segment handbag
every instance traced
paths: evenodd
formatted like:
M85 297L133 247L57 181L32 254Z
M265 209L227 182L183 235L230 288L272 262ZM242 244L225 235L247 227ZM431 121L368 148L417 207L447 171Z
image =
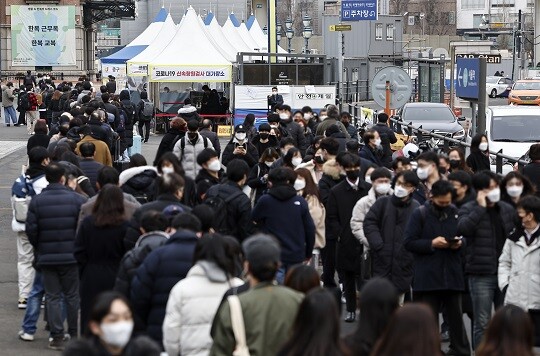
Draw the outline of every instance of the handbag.
M364 251L362 252L361 261L361 272L362 278L363 280L367 280L371 278L372 276L372 253L370 249L368 247L364 246Z
M234 356L250 356L249 349L247 345L246 338L244 321L241 306L239 299L237 295L232 295L227 298L229 304L231 316L231 322L234 336L236 341L236 345L235 349L232 354Z

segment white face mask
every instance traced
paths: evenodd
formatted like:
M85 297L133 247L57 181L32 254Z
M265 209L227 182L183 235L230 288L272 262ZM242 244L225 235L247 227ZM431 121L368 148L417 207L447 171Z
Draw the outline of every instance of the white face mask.
M246 137L246 133L242 132L238 132L240 133L236 133L235 136L239 141L243 141Z
M491 203L496 203L500 201L500 188L496 188L491 190L487 193L487 197Z
M518 197L522 194L523 190L523 186L519 186L513 185L515 186L510 186L506 188L508 195L513 198L517 198Z
M382 183L375 185L375 192L381 195L386 195L389 191L391 187L389 183Z
M279 115L280 119L285 120L289 118L289 115L286 113L280 113Z
M271 167L272 166L274 162L270 162L266 161L263 163L265 163L267 167Z
M119 321L121 322L109 323L102 323L100 326L102 333L101 339L107 344L115 347L124 348L130 340L134 325L133 321Z
M271 128L276 129L278 126L278 124L276 123L272 123L270 124Z
M301 179L296 179L294 185L295 190L298 191L299 191L305 188L306 184L305 180Z
M217 172L221 169L221 164L218 159L214 160L209 164L208 165L208 170L212 171Z
M375 140L375 144L377 147L381 146L381 139L380 138Z
M292 165L295 167L302 163L302 158L298 157L294 157L292 160Z
M175 172L173 167L167 166L166 167L162 167L162 172L165 176L165 174L170 174Z
M401 186L396 184L394 190L394 195L398 198L403 198L408 196L409 194L408 190L405 188Z
M321 121L327 118L327 115L320 115L319 117Z
M431 170L431 166L427 166L429 167L421 168L417 168L417 172L416 170L417 175L420 180L426 180L429 176Z
M303 117L305 120L309 120L311 119L311 115L309 113L305 113L304 112Z
M488 148L488 143L483 142L479 144L479 150L482 151L486 151Z
M371 184L372 184L372 181L370 176L365 176L365 182Z

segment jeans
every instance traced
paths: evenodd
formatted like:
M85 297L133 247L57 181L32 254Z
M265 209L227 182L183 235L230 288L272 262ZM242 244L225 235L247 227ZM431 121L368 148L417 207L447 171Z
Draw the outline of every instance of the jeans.
M7 106L9 107L4 107L5 120L5 124L10 124L10 122L14 124L17 124L17 115L15 110L13 106Z
M151 121L149 120L147 121L139 120L138 125L138 131L141 138L144 142L147 142L149 138L150 132L150 127ZM145 131L143 134L143 127L145 127Z
M276 274L276 282L277 280L278 284L283 285L284 283L285 278L288 271L292 266L297 265L295 264L288 264L282 263Z
M48 266L43 266L42 270L44 287L46 295L46 304L48 315L48 320L52 337L63 337L64 333L62 313L62 293L65 299L68 329L68 333L73 337L77 337L78 323L78 313L80 305L79 292L79 273L77 264L70 265Z
M19 299L27 298L32 286L34 279L35 271L32 265L34 258L34 251L32 246L29 242L27 235L23 232L18 232L17 237L17 253L18 257L17 261L18 279Z
M473 347L477 347L481 341L485 330L491 318L492 309L492 305L495 304L495 310L502 304L503 298L498 286L497 275L469 275L469 288L472 301L473 311Z

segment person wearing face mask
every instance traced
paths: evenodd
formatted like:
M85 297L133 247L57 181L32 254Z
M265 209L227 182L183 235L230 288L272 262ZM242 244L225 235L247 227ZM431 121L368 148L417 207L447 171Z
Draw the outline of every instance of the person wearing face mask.
M272 94L268 95L267 102L268 100L268 105L269 113L273 113L276 111L276 107L278 107L284 103L283 96L279 94L278 93L278 88L276 87L272 87Z
M306 138L304 134L304 129L297 123L293 121L292 114L292 110L290 106L283 104L278 109L280 120L280 125L282 129L288 132L290 137L294 140L294 146L304 150L308 148L310 143L306 142Z
M259 159L259 155L256 147L252 144L251 144L247 138L246 128L242 125L236 125L233 136L225 148L223 152L222 159L222 163L226 166L230 161L234 159L238 159L242 160L246 162L250 168L256 165Z
M326 220L326 237L327 241L337 241L336 252L336 268L339 272L343 285L343 290L346 301L346 306L347 312L345 322L354 322L356 315L356 291L358 287L356 282L361 273L360 265L362 252L362 245L354 236L352 232L350 223L353 209L359 199L367 195L372 185L365 182L360 176L360 157L346 152L339 155L339 159L340 165L345 172L347 178L331 189L326 207L327 211Z
M340 115L341 123L346 127L347 131L351 138L352 139L358 140L358 131L356 127L354 125L352 121L352 117L350 113L346 111L342 111Z
M327 130L329 126L333 125L337 125L340 131L344 133L347 139L351 138L346 128L340 120L340 116L339 109L334 105L328 105L326 111L321 109L321 115L320 117L322 121L316 126L315 135L324 135L325 131Z
M147 337L138 337L132 338L134 324L132 312L128 301L123 295L117 292L109 291L101 293L97 298L90 313L88 337L97 354L105 356L115 356L124 355L126 350L133 344L143 338L150 342ZM159 349L159 345L153 343L153 349Z
M504 305L513 304L525 310L535 309L536 310L540 309L540 283L538 283L540 276L540 198L533 196L527 196L520 200L517 205L517 213L521 224L510 235L506 240L504 244L503 251L499 259L498 274L498 281L499 289L505 292Z
M393 194L393 190L391 187L391 173L387 168L381 167L373 170L370 175L370 179L372 186L367 195L359 200L354 207L353 210L350 224L352 232L364 247L364 254L369 247L369 243L364 233L364 220L367 213L376 200L382 197Z
M268 185L268 175L273 164L279 159L279 155L274 148L267 148L262 154L258 164L254 166L251 170L247 181L247 185L252 189L251 192L250 198L252 206L254 206L261 196L267 191Z
M476 134L471 141L470 155L466 158L466 164L471 168L472 172L476 173L485 170L490 170L490 164L489 151L488 140L485 134Z
M497 274L498 260L503 248L505 240L514 228L515 212L512 206L500 200L499 176L491 171L483 171L473 175L473 186L477 193L476 199L464 205L459 209L458 220L458 236L463 236L466 240L466 257L465 272L468 278L473 307L473 347L478 347L488 323L491 318L491 314L493 303L497 309L502 303L502 294L498 288L497 281Z
M443 154L440 154L439 157L438 168L439 172L442 177L446 177L447 176L449 172L451 167L450 165L450 161L447 155Z
M264 123L259 125L258 134L254 136L252 143L256 148L259 156L260 157L266 149L271 148L277 149L279 146L278 138L274 135L270 135L271 127L268 123Z
M448 162L450 166L449 171L451 173L459 171L464 171L472 176L473 172L472 171L467 164L465 158L462 148L453 148L448 151L448 158L449 162Z
M359 153L360 157L361 157L380 167L383 166L381 159L382 153L382 145L380 136L378 132L372 129L365 132L363 139L364 145Z
M394 131L389 127L388 122L389 118L386 113L383 112L378 114L377 119L377 124L372 127L372 129L378 132L380 136L381 140L382 150L381 161L385 167L390 168L392 160L392 153L391 144L395 144L397 141Z
M172 152L174 148L175 143L185 135L187 130L187 124L185 120L179 117L176 117L171 120L169 129L167 131L164 135L159 145L153 164L156 166L162 155L168 152Z
M186 176L183 167L179 161L178 157L171 152L166 152L160 159L157 163L156 166L159 174L163 176L163 175L171 173L175 173L181 176L184 180L184 191L181 202L185 205L190 207L194 207L198 202L196 196L196 186L194 180Z
M289 138L290 134L287 130L282 127L280 123L281 119L279 114L269 114L268 117L268 123L270 127L270 135L275 137L279 143L283 138Z
M282 167L286 167L291 169L293 170L297 167L302 163L302 158L300 150L295 147L291 147L283 157L283 162Z
M341 182L344 178L341 174L341 170L338 163L336 161L339 147L339 143L333 138L323 138L320 143L320 158L314 158L324 163L322 167L323 173L318 184L320 193L321 201L326 205L330 191L334 186Z
M221 163L217 154L213 149L207 148L202 151L197 157L197 163L202 167L195 180L197 192L197 197L201 203L204 199L204 197L209 188L220 183L224 174Z
M312 157L312 159L297 166L295 169L304 168L308 170L312 176L313 180L317 186L323 174L323 168L324 160L322 150L319 148Z
M430 200L414 211L410 218L404 233L404 248L414 255L414 262L413 292L415 301L426 303L438 318L440 306L444 304L445 312L444 316L449 326L450 343L449 354L456 355L470 355L470 348L463 323L461 295L464 290L464 276L462 270L462 255L461 251L463 244L462 238L457 235L457 218L458 210L452 203L454 188L451 182L440 180L433 184Z
M364 217L364 233L372 252L372 266L373 276L386 278L392 282L400 295L400 305L404 300L404 294L409 291L413 275L413 260L411 254L404 249L403 233L414 210L421 205L411 197L420 182L414 171L404 171L397 174L394 189L393 195L378 198Z
M311 107L307 106L304 106L301 111L304 119L306 121L307 125L311 130L314 135L316 128L316 127L319 122L319 116L315 115Z
M511 205L515 208L520 199L524 198L526 196L535 194L536 190L530 180L517 171L512 171L507 174L503 179L501 183L501 200Z
M476 199L476 195L474 190L472 187L472 180L471 175L463 171L457 171L449 174L447 178L453 185L455 190L455 196L453 200L453 204L459 209L465 204Z
M417 159L417 168L416 173L420 181L419 187L414 191L413 198L423 205L427 200L430 194L431 188L434 183L442 179L445 179L440 173L438 168L439 158L436 153L428 151L419 155Z
M308 125L308 119L304 118L304 116L301 111L296 111L293 115L293 121L295 122L302 128L305 138L303 147L300 147L302 153L305 155L307 151L311 146L313 142L314 138L314 135L311 129Z
M251 217L254 222L261 231L275 236L281 245L281 264L277 272L276 279L278 283L282 284L286 274L291 266L311 260L315 237L315 227L314 222L310 214L308 204L304 198L298 195L294 187L296 175L290 168L281 167L270 171L268 178L270 185L268 193L262 196L253 209ZM284 224L285 221L291 221L296 223Z
M347 151L346 150L346 145L348 140L345 134L340 131L337 125L330 125L325 132L325 137L329 137L334 138L337 142L338 140L339 146L338 153Z
M191 179L195 179L197 173L201 167L197 164L196 157L204 148L214 148L210 140L202 135L198 132L198 121L194 120L188 122L187 126L188 130L187 134L176 142L173 149L173 153L178 157L185 171L185 175Z

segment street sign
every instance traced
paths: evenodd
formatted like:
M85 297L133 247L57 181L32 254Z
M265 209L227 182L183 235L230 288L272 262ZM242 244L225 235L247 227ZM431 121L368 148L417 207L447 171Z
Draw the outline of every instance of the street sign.
M343 0L341 3L341 20L344 21L378 20L377 5L377 0Z
M352 25L336 24L338 25L330 25L329 27L329 31L334 32L351 31L352 29Z
M372 95L376 103L383 107L386 107L386 82L388 81L390 85L390 96L389 109L396 109L400 108L409 101L412 91L412 81L408 74L400 67L389 66L384 68L377 72L371 84L371 89Z
M459 58L484 58L486 59L486 63L496 64L500 64L501 62L501 55L499 54L456 54L456 59Z
M456 96L461 98L474 99L479 99L480 73L480 58L457 58L456 62L457 64L457 77Z
M414 26L415 24L415 16L411 15L409 16L408 17L408 25L410 26Z

